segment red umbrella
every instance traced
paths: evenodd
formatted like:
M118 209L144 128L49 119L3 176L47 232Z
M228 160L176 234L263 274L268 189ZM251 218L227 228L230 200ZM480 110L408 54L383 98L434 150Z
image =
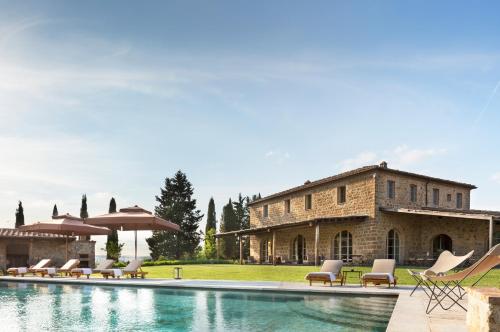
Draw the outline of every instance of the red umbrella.
M83 219L68 214L67 214L54 217L52 221L42 222L37 222L33 224L20 226L19 229L23 231L27 231L43 233L57 234L66 235L66 261L68 258L68 236L73 236L80 235L84 236L93 235L107 235L111 233L110 229L103 227L99 227L83 223Z
M137 259L137 230L166 230L179 231L181 226L156 216L150 212L136 205L132 207L120 209L119 212L111 213L86 219L85 223L96 226L102 226L117 230L133 230L135 234L135 259Z

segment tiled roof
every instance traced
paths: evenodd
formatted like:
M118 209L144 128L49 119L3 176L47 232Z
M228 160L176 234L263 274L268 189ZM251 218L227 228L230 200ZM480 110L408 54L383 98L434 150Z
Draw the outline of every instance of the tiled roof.
M372 171L382 171L400 175L415 177L431 181L445 183L453 185L465 187L471 189L476 189L477 187L471 184L453 181L424 175L420 174L397 170L378 165L369 165L371 166L366 166L325 178L314 181L307 181L303 185L291 188L262 198L249 203L250 205L274 198L286 195L303 190L342 179L361 174Z
M59 238L64 240L65 236L56 234L41 233L33 232L29 232L21 231L17 229L9 228L0 228L0 238L33 238L48 239ZM74 239L74 237L69 237L70 239Z

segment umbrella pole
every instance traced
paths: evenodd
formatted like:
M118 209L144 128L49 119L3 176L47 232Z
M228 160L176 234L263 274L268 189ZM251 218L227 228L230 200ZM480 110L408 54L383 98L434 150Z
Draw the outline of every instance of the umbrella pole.
M68 235L66 235L66 263L68 260Z
M134 231L135 241L135 260L137 260L137 230Z

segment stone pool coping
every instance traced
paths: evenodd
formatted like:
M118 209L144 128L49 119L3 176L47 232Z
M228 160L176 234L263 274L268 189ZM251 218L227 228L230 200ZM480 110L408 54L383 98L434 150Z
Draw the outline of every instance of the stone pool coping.
M199 289L257 291L289 292L307 294L346 294L388 296L398 296L397 301L390 319L387 331L419 332L424 331L450 331L457 332L466 331L465 318L465 311L462 315L457 313L449 319L445 313L437 310L435 314L425 315L425 295L421 292L416 292L414 296L409 296L413 286L400 286L396 288L378 287L361 287L357 284L351 284L343 286L308 286L303 283L281 282L213 280L191 280L185 279L181 280L165 279L121 279L83 278L59 277L53 278L0 276L0 281L38 283L76 284L85 285L116 286L166 288Z

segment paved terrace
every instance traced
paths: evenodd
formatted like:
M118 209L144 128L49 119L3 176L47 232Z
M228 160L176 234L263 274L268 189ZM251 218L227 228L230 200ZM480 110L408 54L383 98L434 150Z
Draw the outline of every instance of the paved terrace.
M0 276L0 281L28 282L41 283L81 284L90 285L142 287L158 287L225 290L266 291L329 294L341 294L386 295L399 296L392 315L387 331L394 332L420 332L424 331L439 332L467 332L465 321L466 314L461 308L445 311L438 307L429 315L425 314L427 296L422 291L416 292L411 298L409 295L414 286L400 286L390 289L385 286L377 287L372 286L364 288L358 285L332 286L311 286L301 283L279 282L259 282L237 281L203 280L145 279L112 279L106 280L101 278L79 279L67 277L46 278L36 277L22 277Z

